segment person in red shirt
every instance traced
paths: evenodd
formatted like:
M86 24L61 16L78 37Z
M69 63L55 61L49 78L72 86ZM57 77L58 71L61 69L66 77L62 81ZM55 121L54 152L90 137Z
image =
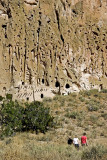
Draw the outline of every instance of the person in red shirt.
M87 140L86 133L83 133L83 136L81 138L81 145L83 146L88 145L87 142Z

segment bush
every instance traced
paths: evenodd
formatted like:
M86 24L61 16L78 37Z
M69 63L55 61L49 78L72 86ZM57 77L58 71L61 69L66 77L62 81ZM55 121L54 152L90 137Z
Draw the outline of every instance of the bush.
M84 97L80 96L79 99L82 103L83 102L85 101Z
M90 90L81 91L80 94L80 95L85 96L89 96L93 95L96 96L97 95L98 97L98 93L99 93L97 89L92 89Z
M107 93L107 89L103 89L102 88L101 93Z
M77 97L77 94L75 93L70 93L70 96L73 97Z
M92 111L90 112L94 111L97 111L99 108L97 106L93 105L89 106L87 106L88 111Z
M5 97L0 96L0 100L1 102L4 98Z
M98 120L98 116L94 115L92 115L91 114L90 119L92 123L96 123Z
M70 113L69 111L67 114L64 115L69 118L76 119L79 115L79 113L74 111L75 112Z
M91 137L92 139L96 139L97 135L97 133L95 129L91 132ZM94 128L95 128L95 127L94 126Z
M53 117L50 116L49 111L50 111L49 108L45 108L43 105L43 103L39 102L34 102L32 103L27 105L26 110L25 108L24 119L25 117L24 122L25 128L28 130L35 130L37 132L39 131L45 133L47 131L48 127L51 127L53 123Z
M11 100L12 100L12 94L6 94L6 99Z
M81 157L81 160L101 160L102 157L103 159L103 157L106 153L106 148L105 150L104 146L98 145L94 146L93 146L84 150Z
M9 102L3 102L1 110L1 119L2 131L2 135L6 135L7 136L12 134L17 131L21 131L22 129L22 122L24 109L17 103L19 102L15 102L11 101Z
M53 100L56 100L54 101L59 100L60 96L59 95L55 95L57 96L53 97Z
M49 98L47 97L43 99L43 102L52 102L52 98Z
M106 121L107 119L107 113L104 113L100 115L103 117Z
M90 96L91 94L89 91L85 90L84 91L80 91L80 95L85 96L83 97L87 96Z
M31 130L35 130L36 132L38 131L46 133L45 132L47 131L48 127L52 126L53 122L53 117L50 116L49 112L49 108L45 108L42 103L38 102L35 102L30 104L26 104L26 108L24 108L17 103L19 102L8 101L10 102L3 102L1 110L0 121L2 128L2 135L0 136L9 136L18 131Z
M88 106L87 107L88 111L95 111L99 110L100 106L100 102L92 99L92 101L91 99L88 103L87 101Z

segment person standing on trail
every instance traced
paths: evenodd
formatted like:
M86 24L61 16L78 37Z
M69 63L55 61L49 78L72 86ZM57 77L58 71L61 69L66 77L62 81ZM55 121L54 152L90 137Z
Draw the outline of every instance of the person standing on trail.
M81 138L81 145L84 146L88 145L87 142L87 140L86 133L83 133L83 136Z
M76 135L74 139L73 138L73 143L75 147L75 148L79 149L79 140Z
M70 146L73 142L73 139L71 138L68 139L68 143Z

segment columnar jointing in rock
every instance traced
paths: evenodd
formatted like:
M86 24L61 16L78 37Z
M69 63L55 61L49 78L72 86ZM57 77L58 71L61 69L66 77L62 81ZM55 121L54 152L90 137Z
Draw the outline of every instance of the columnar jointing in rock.
M46 97L53 97L56 93L61 94L68 94L71 92L78 92L84 89L90 89L94 88L99 89L107 88L107 0L99 1L101 0L88 0L84 1L80 0L37 0L1 0L0 3L0 94L5 96L6 93L13 93L13 99L22 99L31 101L36 100L40 100Z

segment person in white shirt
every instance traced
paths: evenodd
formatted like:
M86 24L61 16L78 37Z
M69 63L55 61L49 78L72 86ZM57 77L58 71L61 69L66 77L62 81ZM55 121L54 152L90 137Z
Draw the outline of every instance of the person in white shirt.
M73 138L73 143L75 147L75 148L79 149L79 140L76 135L74 139Z

